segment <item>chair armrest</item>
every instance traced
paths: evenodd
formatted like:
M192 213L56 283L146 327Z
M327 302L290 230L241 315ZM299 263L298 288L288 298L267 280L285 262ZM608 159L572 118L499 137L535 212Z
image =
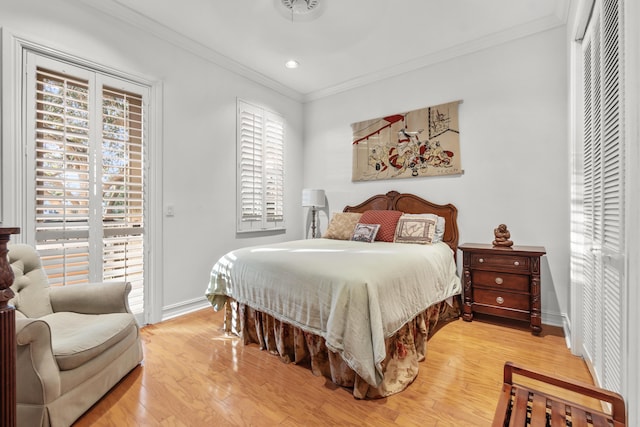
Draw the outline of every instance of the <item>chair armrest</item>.
M17 351L16 355L16 376L18 380L16 384L17 400L22 403L43 404L53 401L61 395L61 387L60 372L52 350L50 326L42 320L23 318L15 318Z
M106 282L102 283L88 283L55 287L50 287L50 301L54 312L73 312L85 314L94 314L121 313L130 312L128 301L128 296L131 290L131 284L127 282Z
M557 376L552 376L530 370L511 362L506 362L504 366L504 383L509 384L513 384L513 375L515 374L526 377L577 393L610 403L612 406L612 416L617 422L626 423L626 412L624 400L620 394L607 390L582 382Z

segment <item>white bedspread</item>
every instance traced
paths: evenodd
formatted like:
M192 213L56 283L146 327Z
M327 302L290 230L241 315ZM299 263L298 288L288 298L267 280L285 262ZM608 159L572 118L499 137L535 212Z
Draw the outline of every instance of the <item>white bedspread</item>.
M381 363L386 355L384 339L395 333L401 326L432 305L460 293L461 287L451 249L444 243L425 245L378 242L370 243L325 239L311 239L237 249L223 256L213 267L206 295L216 310L221 309L227 297L231 297L242 303L324 338L329 349L339 353L348 365L371 385L378 386L382 379Z

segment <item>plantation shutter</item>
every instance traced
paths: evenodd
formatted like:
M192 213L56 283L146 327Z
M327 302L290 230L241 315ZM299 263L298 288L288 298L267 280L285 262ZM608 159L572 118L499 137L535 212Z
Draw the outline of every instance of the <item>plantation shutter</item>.
M251 224L256 223L260 224L263 215L262 194L262 147L263 133L262 129L263 117L260 109L241 103L239 107L239 151L240 163L239 170L241 210L240 220L242 224Z
M237 107L237 139L238 173L237 180L238 202L238 220L237 231L242 232L284 228L284 123L282 117L246 102L238 100Z
M624 83L623 75L622 0L597 0L583 43L584 98L583 145L583 196L585 252L582 260L584 275L582 318L583 350L587 359L592 365L600 384L608 389L620 392L623 388L622 370L624 361L624 318L625 314L624 295L624 179L623 103Z
M35 180L35 227L37 246L51 285L80 283L89 281L90 248L89 244L91 175L89 145L90 131L89 108L89 90L88 81L66 76L38 66L36 78L36 125L35 148L36 161Z
M33 175L26 176L28 181L33 179L35 194L32 211L35 229L35 243L51 285L112 281L126 281L133 284L128 303L135 314L142 314L144 309L144 194L144 94L149 94L140 86L29 52L26 56L27 79L26 92L28 112L32 107L36 114L28 115L27 126L34 130L32 143L33 149Z
M129 300L131 307L143 307L144 263L144 231L143 142L143 101L140 95L109 87L104 85L102 100L102 203L103 249L103 281L113 280L128 281L133 285Z
M264 170L266 216L267 222L274 223L281 223L284 219L284 147L283 143L284 139L284 128L282 120L277 116L268 113L265 116L266 129L265 136Z

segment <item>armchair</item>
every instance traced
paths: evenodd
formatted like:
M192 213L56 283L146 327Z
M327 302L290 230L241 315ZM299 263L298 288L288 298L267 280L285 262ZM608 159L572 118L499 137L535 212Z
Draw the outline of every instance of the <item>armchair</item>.
M142 349L138 325L128 306L128 295L132 286L128 283L79 284L50 288L38 254L32 246L20 244L9 244L9 261L15 276L12 288L16 295L10 302L16 309L16 376L17 420L18 426L69 426L85 412L119 381L142 361Z

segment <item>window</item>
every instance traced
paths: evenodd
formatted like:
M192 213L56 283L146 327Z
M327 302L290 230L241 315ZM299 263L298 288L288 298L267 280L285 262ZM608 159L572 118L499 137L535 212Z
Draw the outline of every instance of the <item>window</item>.
M141 314L144 307L144 193L144 109L148 88L32 53L27 53L26 111L34 111L27 123L29 161L34 163L28 170L27 182L31 183L35 193L29 209L35 233L35 245L40 254L51 285L59 285L116 280L130 282L132 286L129 302L133 313Z
M281 229L285 228L284 215L284 122L281 116L241 100L237 100L237 196L238 200L237 215L237 232L245 232Z

